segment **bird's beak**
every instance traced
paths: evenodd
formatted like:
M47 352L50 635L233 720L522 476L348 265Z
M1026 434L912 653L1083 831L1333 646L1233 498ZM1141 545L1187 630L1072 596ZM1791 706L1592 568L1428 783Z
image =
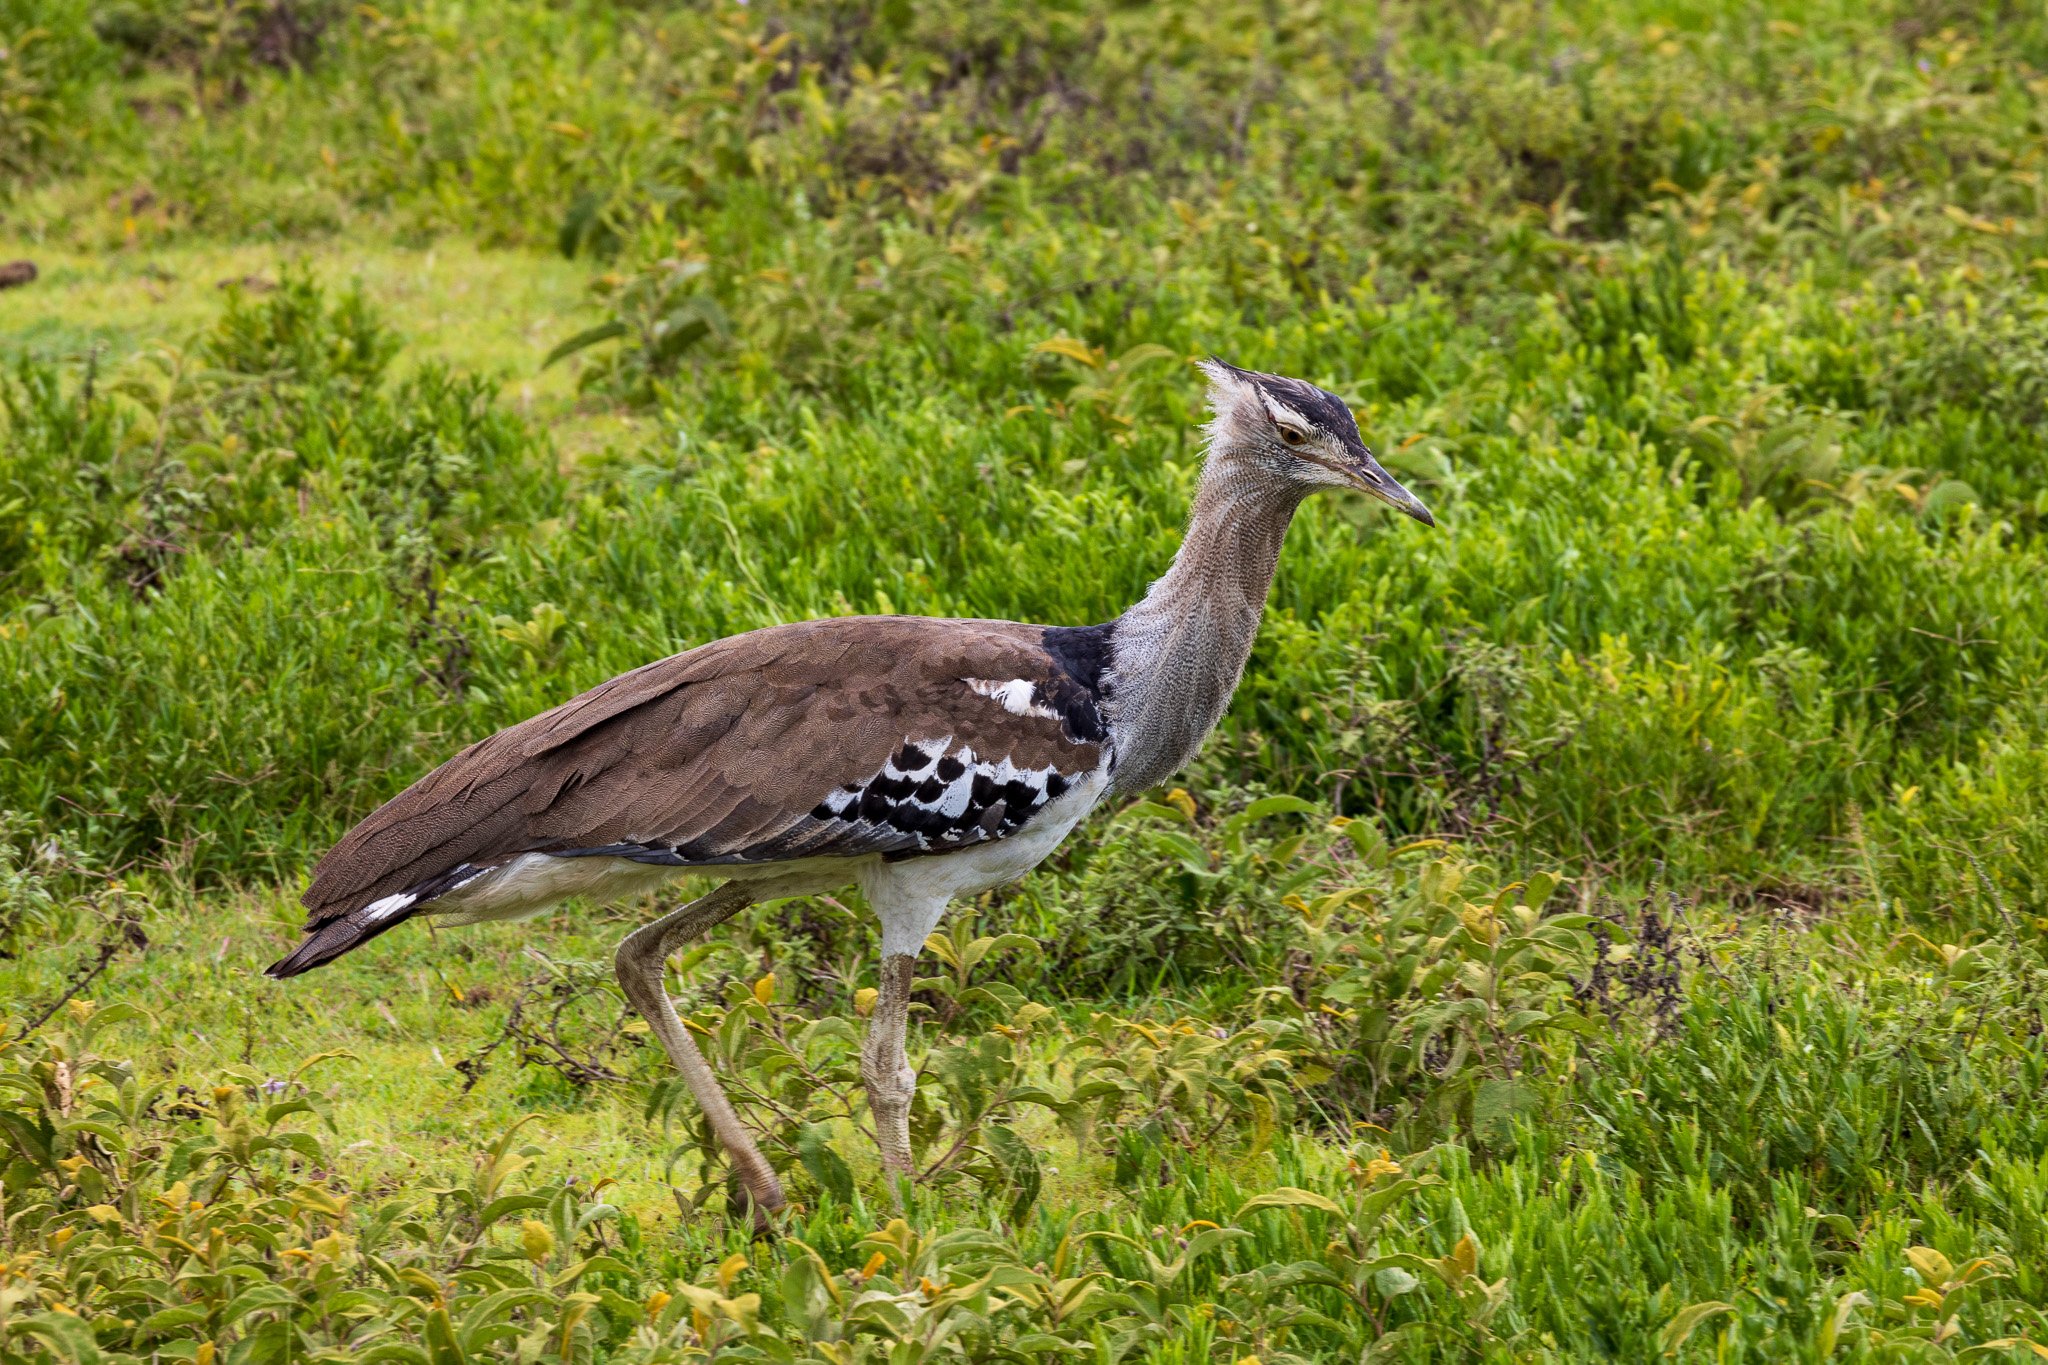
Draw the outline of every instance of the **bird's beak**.
M1354 448L1344 472L1358 489L1428 526L1434 527L1436 523L1428 508L1413 494L1392 477L1377 461L1368 448L1361 444Z

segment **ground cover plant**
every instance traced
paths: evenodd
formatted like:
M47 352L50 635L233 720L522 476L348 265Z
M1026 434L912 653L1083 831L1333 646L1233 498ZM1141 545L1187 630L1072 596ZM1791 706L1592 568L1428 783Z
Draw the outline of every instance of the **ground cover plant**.
M0 1360L454 1360L1969 1361L2048 1358L2048 671L2046 20L2010 5L1381 4L534 4L0 3L0 257L39 263L0 315ZM657 905L577 906L529 926L397 933L288 989L256 975L293 936L308 865L349 823L461 745L656 655L802 616L882 611L1093 623L1135 599L1172 553L1199 456L1196 359L1206 353L1323 382L1442 523L1433 536L1384 534L1379 511L1332 499L1303 511L1245 684L1209 751L1174 787L1097 816L1031 880L958 910L920 961L916 1197L897 1209L874 1169L856 1061L875 933L856 896L758 906L673 962L669 986L791 1189L796 1211L772 1241L730 1216L719 1151L610 981L610 946Z

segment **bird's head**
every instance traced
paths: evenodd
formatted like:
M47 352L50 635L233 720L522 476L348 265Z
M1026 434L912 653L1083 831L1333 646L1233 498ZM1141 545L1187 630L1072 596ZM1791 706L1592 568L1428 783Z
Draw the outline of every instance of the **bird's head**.
M1428 526L1436 523L1425 505L1383 469L1362 439L1348 407L1334 395L1303 380L1250 371L1211 358L1200 366L1210 381L1209 402L1213 418L1208 426L1212 456L1247 462L1265 474L1309 490L1322 487L1357 488Z

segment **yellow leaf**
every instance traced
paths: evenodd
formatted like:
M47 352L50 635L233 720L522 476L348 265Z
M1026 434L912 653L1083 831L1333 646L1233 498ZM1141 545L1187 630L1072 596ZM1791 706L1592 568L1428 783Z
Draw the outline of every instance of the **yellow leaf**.
M547 126L550 130L559 134L578 140L585 140L589 135L576 124L564 121L552 121Z
M765 1006L773 1002L776 981L775 974L771 972L765 975L754 983L752 990L754 996L759 1003Z
M750 1266L746 1255L735 1253L720 1264L716 1274L721 1292L729 1292L732 1284L739 1274Z
M1091 368L1099 367L1102 358L1083 342L1066 336L1058 336L1035 344L1032 349L1035 353L1054 354L1074 360Z
M1998 224L1980 216L1971 214L1957 205L1943 205L1943 214L1958 224L1978 232L1990 235L2004 235L2005 229Z
M526 1258L537 1264L545 1260L554 1250L555 1240L551 1231L543 1222L528 1218L522 1223L521 1240L521 1249Z
M1472 1233L1468 1231L1453 1249L1449 1261L1460 1279L1476 1273L1479 1250L1479 1246Z
M1389 1151L1383 1148L1378 1156L1366 1164L1363 1170L1364 1177L1370 1183L1385 1175L1401 1175L1403 1170L1399 1162L1392 1159Z
M884 1253L877 1251L867 1261L860 1272L863 1278L871 1278L882 1270L887 1265L887 1259Z
M1925 1284L1932 1286L1939 1286L1947 1283L1954 1277L1954 1269L1948 1258L1937 1250L1928 1247L1917 1246L1906 1249L1905 1255L1909 1263Z
M1012 1027L1020 1032L1027 1031L1038 1021L1053 1013L1052 1008L1036 1002L1025 1002L1019 1009L1012 1022Z
M1165 803L1179 811L1192 822L1196 816L1196 806L1191 796L1185 789L1176 787L1165 796Z
M650 1294L645 1305L645 1310L647 1317L652 1318L657 1317L672 1299L672 1295L664 1291L657 1290Z
M863 987L856 991L854 1001L856 1011L859 1016L865 1018L872 1015L878 995L877 988Z
M295 1189L290 1196L294 1204L301 1208L331 1218L339 1218L345 1214L349 1197L347 1194L337 1194L321 1187L308 1185Z
M116 1207L106 1204L97 1204L88 1207L85 1211L92 1219L102 1224L118 1224L121 1220L121 1213Z

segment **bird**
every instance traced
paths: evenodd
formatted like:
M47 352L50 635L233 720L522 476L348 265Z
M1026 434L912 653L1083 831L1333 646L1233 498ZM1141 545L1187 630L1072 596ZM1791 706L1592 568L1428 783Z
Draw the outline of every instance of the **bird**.
M914 963L951 901L1016 881L1047 857L1099 803L1155 787L1190 761L1223 715L1249 658L1288 527L1303 500L1322 489L1355 489L1430 527L1432 513L1378 463L1342 399L1308 381L1241 368L1213 358L1199 364L1208 384L1204 458L1182 541L1170 565L1137 603L1108 623L1077 626L893 615L799 620L715 640L633 670L466 748L360 821L318 862L302 899L308 914L302 941L266 973L284 979L315 969L416 917L448 925L529 918L568 898L617 899L686 875L723 878L712 891L628 933L615 952L616 979L700 1105L760 1228L787 1202L780 1182L678 1016L664 981L669 954L754 903L859 886L881 927L878 984L859 1064L884 1175L899 1198L915 1174L908 1122L917 1080L905 1052Z

